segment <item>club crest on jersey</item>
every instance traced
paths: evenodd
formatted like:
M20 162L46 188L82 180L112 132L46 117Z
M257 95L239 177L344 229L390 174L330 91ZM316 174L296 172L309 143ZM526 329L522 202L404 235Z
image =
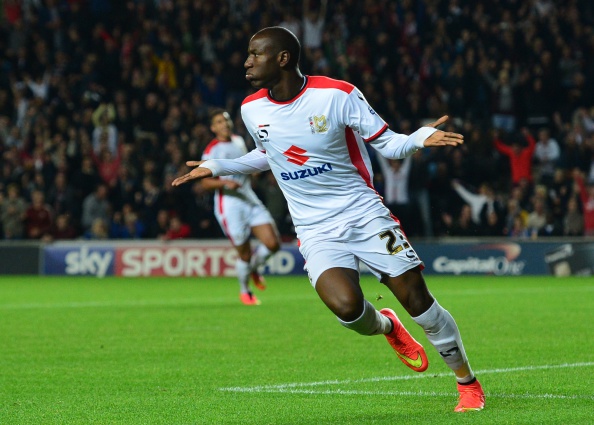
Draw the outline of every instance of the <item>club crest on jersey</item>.
M328 131L329 125L325 116L325 115L316 115L309 117L309 121L312 134L319 133L325 133Z

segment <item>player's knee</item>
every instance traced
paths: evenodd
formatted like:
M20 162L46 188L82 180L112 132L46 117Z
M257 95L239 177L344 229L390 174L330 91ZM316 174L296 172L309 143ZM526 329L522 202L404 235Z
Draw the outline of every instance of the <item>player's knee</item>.
M336 316L341 320L345 322L350 322L354 321L360 317L363 313L364 309L364 305L359 300L351 299L340 299L334 306L333 311Z
M280 247L280 243L278 239L276 238L274 238L267 243L266 246L271 253L275 253L279 251Z

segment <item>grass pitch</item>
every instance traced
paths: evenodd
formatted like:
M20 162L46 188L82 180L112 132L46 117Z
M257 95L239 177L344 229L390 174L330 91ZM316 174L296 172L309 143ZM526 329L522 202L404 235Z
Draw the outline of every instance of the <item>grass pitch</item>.
M582 424L594 422L594 278L512 277L426 277L434 296L456 317L472 365L488 396L485 411L466 414L452 413L457 400L454 378L422 333L384 287L368 276L361 281L366 295L378 308L393 307L414 336L425 345L430 363L428 371L420 375L404 367L381 336L365 338L343 328L317 298L306 277L268 277L268 290L258 294L263 305L250 308L239 304L236 280L228 278L166 278L132 279L118 278L0 277L0 424L405 424Z

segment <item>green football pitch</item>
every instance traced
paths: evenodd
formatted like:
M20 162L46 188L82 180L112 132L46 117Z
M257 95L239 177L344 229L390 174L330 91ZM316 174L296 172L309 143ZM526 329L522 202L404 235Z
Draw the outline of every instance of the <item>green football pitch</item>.
M426 276L432 293L457 319L471 363L488 396L484 411L458 415L452 411L458 399L454 378L420 330L383 286L368 276L361 281L366 295L378 308L393 307L414 336L425 345L431 366L424 374L413 373L399 361L382 336L362 337L342 327L318 299L306 277L267 277L268 289L258 294L263 305L250 307L239 304L236 281L231 278L148 278L0 277L0 424L465 424L594 424L594 278Z

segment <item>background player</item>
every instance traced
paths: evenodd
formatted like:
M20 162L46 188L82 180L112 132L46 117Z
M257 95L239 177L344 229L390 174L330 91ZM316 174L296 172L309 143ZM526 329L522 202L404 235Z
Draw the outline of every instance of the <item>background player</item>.
M280 248L280 241L274 221L268 211L251 188L249 176L243 175L203 179L202 184L205 189L214 191L215 215L222 229L237 251L236 270L240 287L240 301L247 305L256 305L260 302L249 289L249 280L251 275L254 285L261 290L265 289L264 279L257 271L258 266L262 265L274 253ZM242 137L232 133L233 125L229 114L221 109L214 109L210 115L210 129L216 135L206 148L201 159L206 160L214 158L231 159L240 157L247 152L246 145ZM252 233L261 242L253 253L249 238Z
M444 361L455 373L460 399L455 411L481 410L484 406L484 392L471 370L455 320L431 295L422 276L423 265L402 231L398 219L390 214L372 185L373 178L366 143L388 158L404 158L424 147L456 146L464 142L461 135L434 129L447 120L447 115L407 136L392 132L355 87L347 82L316 76L303 76L299 69L300 43L290 31L280 27L270 27L257 32L250 41L245 65L247 78L258 91L245 99L242 105L242 117L256 144L256 149L239 159L186 163L190 166L200 166L173 181L174 186L196 178L272 170L287 200L311 281L321 299L344 326L364 335L384 334L402 362L413 370L422 372L429 366L423 347L408 333L391 309L378 310L364 297L359 280L359 261L365 263L378 279L386 285L425 333Z

